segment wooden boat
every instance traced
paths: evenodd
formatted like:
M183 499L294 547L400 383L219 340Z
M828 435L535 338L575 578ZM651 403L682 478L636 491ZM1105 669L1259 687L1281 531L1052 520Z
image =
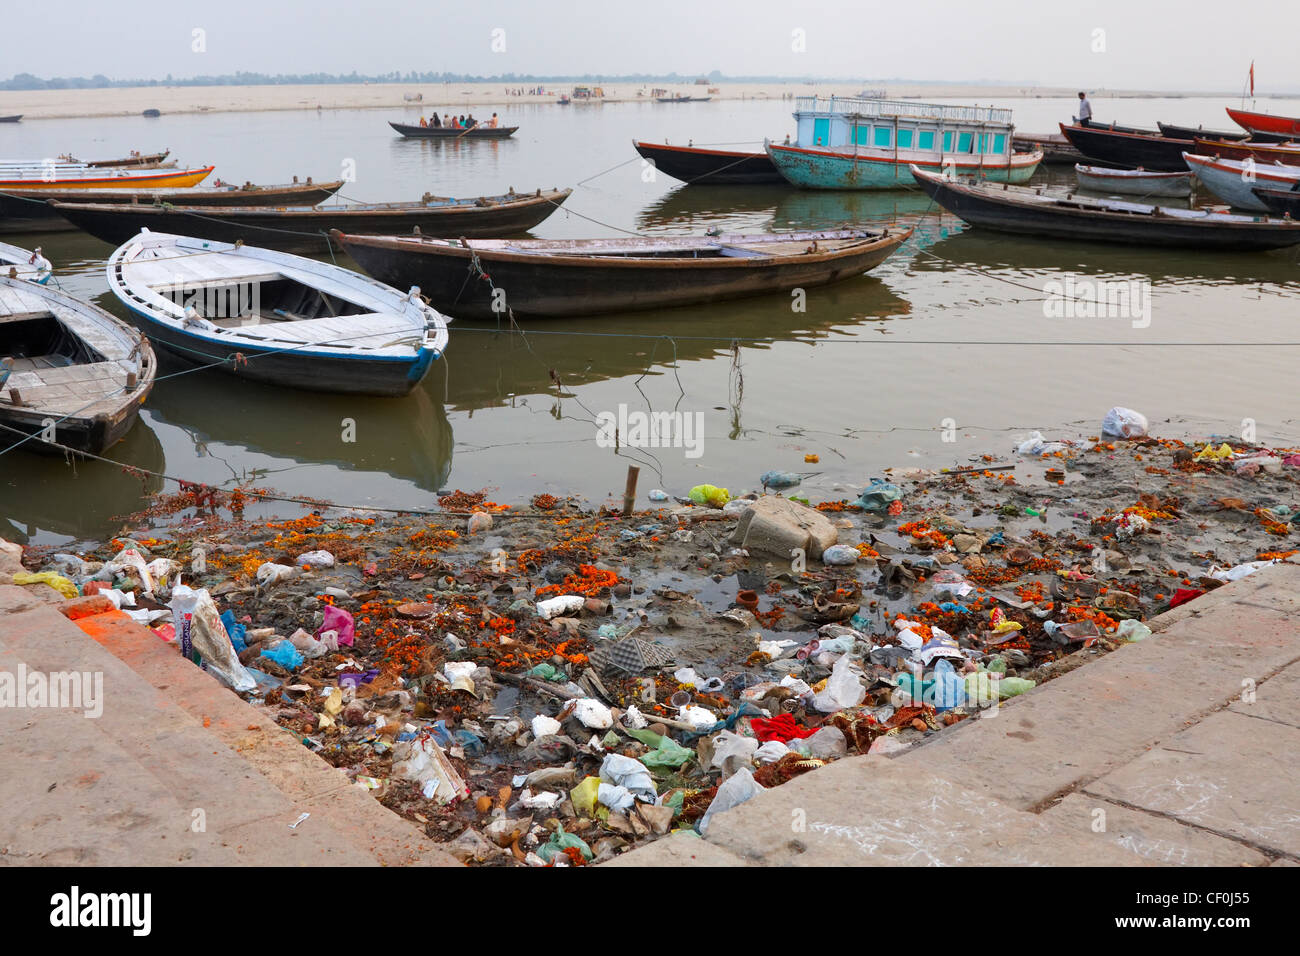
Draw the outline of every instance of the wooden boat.
M15 115L0 116L0 123L18 123L21 119L23 114L13 114Z
M52 264L43 256L41 247L37 247L34 252L12 245L0 242L0 275L35 282L42 285L47 283L52 273Z
M1300 182L1290 189L1261 187L1256 186L1251 190L1259 200L1272 214L1300 220Z
M1187 164L1201 183L1212 193L1230 205L1239 209L1266 212L1268 208L1253 191L1254 186L1285 189L1300 181L1300 168L1292 166L1253 164L1248 160L1240 161L1188 153L1184 155Z
M1129 194L1143 196L1174 197L1188 197L1191 193L1192 173L1154 172L1143 170L1125 170L1083 165L1075 165L1078 188L1096 192Z
M7 192L33 190L104 188L116 189L181 188L195 186L209 175L215 167L208 166L188 170L136 171L125 169L88 169L60 172L56 170L53 176L46 170L25 170L18 174L0 171L0 191Z
M303 390L401 397L416 387L446 348L448 334L442 316L421 301L418 288L405 293L337 266L266 249L146 231L119 247L107 261L109 288L135 316L151 340L191 363L212 364L239 377Z
M1233 122L1253 135L1261 134L1289 138L1300 138L1300 118L1283 116L1229 108L1225 108L1227 114Z
M675 95L677 96L657 97L656 99L658 103L677 103L700 102L706 102L711 100L711 96L695 97L684 95Z
M1157 126L1161 135L1167 138L1187 140L1193 140L1197 138L1204 138L1229 141L1245 140L1249 134L1244 133L1209 130L1202 127L1190 127L1159 122Z
M987 183L962 184L915 168L911 171L924 191L943 207L972 225L1007 232L1074 240L1207 249L1224 251L1276 249L1300 244L1300 222L1209 211L1156 206L1116 200L1045 196L1041 187L1029 188Z
M80 203L114 203L146 205L178 204L188 206L263 206L314 205L328 199L343 186L343 180L314 184L309 177L305 183L259 186L247 183L242 186L228 184L180 189L148 189L144 190L94 189L25 190L12 193L0 192L0 233L66 231L76 228L49 204L49 200Z
M1039 151L1043 154L1042 165L1074 165L1084 160L1084 156L1060 133L1053 134L1014 134L1013 139L1013 147L1017 152L1028 153Z
M283 251L329 253L328 230L332 229L365 234L410 233L452 237L495 237L515 235L534 227L555 211L569 197L571 190L543 191L531 194L458 199L430 196L419 202L375 204L344 204L286 207L225 207L156 205L52 203L56 211L80 229L116 246L145 229L227 242L241 241Z
M749 185L787 182L765 152L741 152L689 146L673 146L633 140L634 147L641 156L653 163L657 170L689 184L702 183L713 185Z
M1192 150L1193 142L1164 137L1157 134L1130 132L1094 126L1084 127L1060 124L1061 133L1086 157L1095 162L1130 168L1142 168L1155 171L1185 172L1187 168L1182 159L1182 152Z
M999 181L1026 182L1042 160L1042 152L1015 153L1010 110L920 103L872 98L832 97L827 100L814 96L796 99L797 140L795 145L765 144L774 165L789 182L802 188L848 190L909 188L913 185L907 166L914 164L937 171L954 168L962 175Z
M351 257L376 278L389 282L418 282L438 309L458 317L500 318L492 288L505 289L510 310L518 317L558 318L706 303L825 284L861 275L885 260L912 232L887 230L874 232L857 230L707 237L635 238L584 240L439 240L421 237L334 235Z
M149 108L142 111L142 116L149 118L156 118L162 115L158 108Z
M557 101L559 105L570 105L571 101L570 97L566 94L561 95Z
M1195 148L1187 151L1201 155L1238 160L1252 160L1259 164L1280 164L1290 166L1300 166L1300 144L1291 145L1280 143L1229 142L1198 138L1195 141Z
M81 452L99 455L128 433L153 385L158 364L145 337L100 308L50 288L0 276L0 380L0 407L0 448L34 434L22 447L37 451L60 451L43 440L49 420L54 420L53 441Z
M520 128L516 126L491 128L481 124L468 129L459 129L452 127L423 127L416 125L398 123L389 121L389 125L404 137L415 138L452 140L471 139L503 139L511 136Z
M146 154L136 153L126 157L113 159L82 161L69 156L59 157L67 162L80 163L92 168L138 168L145 169L162 167L170 151L166 150L159 153Z

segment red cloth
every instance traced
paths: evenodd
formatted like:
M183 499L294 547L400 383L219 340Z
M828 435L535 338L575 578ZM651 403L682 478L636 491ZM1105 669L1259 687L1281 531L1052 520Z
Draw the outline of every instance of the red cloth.
M1174 608L1204 594L1203 590L1179 588L1173 596L1170 602L1170 609Z
M750 725L754 732L756 738L763 743L775 740L786 744L793 739L802 739L812 736L817 730L802 727L795 723L794 719L789 713L782 713L769 719L755 717L750 719Z

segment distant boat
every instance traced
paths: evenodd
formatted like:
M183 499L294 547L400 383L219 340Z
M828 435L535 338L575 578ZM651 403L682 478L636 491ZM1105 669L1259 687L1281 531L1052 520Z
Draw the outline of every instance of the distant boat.
M390 121L389 125L404 137L413 138L454 139L503 139L511 136L518 130L517 126L492 128L482 124L466 129L445 126L437 127L424 127L416 125L404 124Z
M401 397L415 388L446 348L448 333L441 315L421 301L418 288L404 293L337 266L270 250L179 236L144 232L118 248L109 258L106 271L109 288L136 317L151 340L191 363L212 364L237 377L312 391Z
M508 307L518 317L560 318L708 303L820 285L856 277L880 264L910 236L911 230L855 230L705 237L629 238L578 240L437 240L419 237L335 235L350 257L382 282L418 284L431 292L431 300L440 311L458 317L500 318L493 287L506 290ZM475 273L477 269L491 276L490 283Z
M1212 193L1230 205L1239 209L1266 212L1269 207L1253 192L1253 187L1286 189L1300 181L1300 168L1293 166L1269 165L1262 164L1248 165L1248 161L1241 161L1187 153L1185 157L1186 163L1202 184Z
M90 168L160 168L171 151L167 150L159 153L145 154L135 153L126 157L112 159L85 161L77 160L69 155L60 158L70 163L81 163Z
M43 169L0 170L0 192L39 190L101 188L120 189L163 188L183 188L196 185L208 176L215 167L207 167L170 171L137 171L121 169Z
M673 146L633 140L634 147L642 157L652 162L657 170L684 182L717 185L784 183L784 179L765 152L739 152L689 146Z
M658 103L674 103L705 102L711 100L711 96L695 97L684 95L677 95L673 96L656 97Z
M1280 216L1288 216L1294 219L1300 219L1300 183L1289 189L1256 187L1251 190L1255 195L1268 209L1272 214Z
M1191 193L1192 173L1154 172L1143 170L1125 170L1083 165L1075 165L1078 188L1097 192L1126 194L1157 197L1188 197Z
M1155 171L1183 172L1188 169L1182 158L1182 152L1192 150L1193 141L1169 138L1151 133L1129 132L1097 126L1084 127L1061 124L1061 132L1084 156L1095 162L1130 168L1143 168Z
M1225 108L1227 115L1239 126L1252 134L1260 133L1289 138L1300 138L1300 118L1283 116L1229 108Z
M0 233L46 232L71 230L76 228L49 204L49 200L74 203L109 203L146 205L179 204L189 206L259 206L314 205L329 198L343 186L343 180L315 184L309 178L305 183L259 186L248 184L243 186L225 185L204 187L133 190L64 188L47 190L33 189L10 193L0 192Z
M975 226L1005 232L1082 241L1220 250L1264 250L1300 245L1300 222L1192 209L1156 206L1116 200L1046 196L1041 189L986 183L963 184L913 167L911 171L923 190L948 211Z
M35 436L20 446L33 451L60 452L42 438L52 420L54 442L79 452L100 455L128 433L152 388L157 370L155 355L146 339L128 325L98 307L50 288L0 276L0 323L7 331L0 339L0 446L7 446L26 435Z
M1013 147L1019 152L1041 151L1043 155L1042 165L1074 165L1086 159L1069 141L1065 136L1059 133L1046 133L1044 134L1014 134L1013 139Z
M32 251L0 242L0 276L22 279L43 285L47 283L52 273L52 264L43 256L41 246Z
M1229 142L1198 138L1195 141L1195 148L1188 150L1198 154L1240 160L1253 159L1257 164L1300 166L1300 144L1240 142Z
M282 251L326 254L331 250L326 234L332 229L365 234L411 233L451 237L495 237L516 235L534 227L558 209L570 194L571 190L539 191L533 194L457 199L430 196L427 201L369 204L341 204L282 207L216 207L212 206L52 203L55 210L80 229L116 246L145 230L226 242L244 241L249 244Z
M0 123L18 123L21 119L23 114L13 114L15 115L4 116L0 116Z
M561 95L557 101L559 105L570 105L571 101L570 97L566 94Z
M1029 180L1043 158L1041 152L1020 153L1013 150L1011 110L876 99L810 96L796 99L797 141L794 145L767 143L765 148L774 165L789 182L804 189L861 190L911 188L914 184L907 168L913 163L934 171L955 170L959 175L999 181L1022 182Z
M1192 140L1199 138L1233 141L1246 139L1248 134L1233 131L1229 132L1213 130L1208 130L1202 127L1190 127L1158 122L1157 126L1161 135L1167 138L1187 140Z
M152 118L160 117L161 113L159 109L153 108L142 110L142 116Z

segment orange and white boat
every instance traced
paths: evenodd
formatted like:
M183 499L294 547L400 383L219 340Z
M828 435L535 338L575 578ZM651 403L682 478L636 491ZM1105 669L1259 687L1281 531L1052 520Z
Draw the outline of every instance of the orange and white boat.
M205 167L181 170L161 170L135 171L128 169L34 167L0 169L0 191L68 189L110 189L185 188L195 186L206 178L215 167L210 165Z

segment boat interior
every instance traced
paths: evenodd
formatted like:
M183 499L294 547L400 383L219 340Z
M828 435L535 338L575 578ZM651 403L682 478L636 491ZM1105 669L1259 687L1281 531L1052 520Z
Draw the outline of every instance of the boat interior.
M229 280L221 279L155 286L153 290L182 308L193 306L198 315L221 328L240 328L257 325L372 314L368 310L352 302L277 273Z
M72 334L51 311L9 314L0 316L0 356L12 359L14 372L37 372L47 369L101 363L108 360L79 337Z

